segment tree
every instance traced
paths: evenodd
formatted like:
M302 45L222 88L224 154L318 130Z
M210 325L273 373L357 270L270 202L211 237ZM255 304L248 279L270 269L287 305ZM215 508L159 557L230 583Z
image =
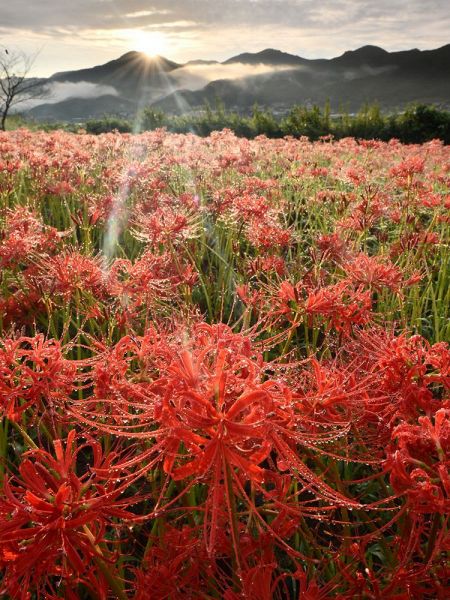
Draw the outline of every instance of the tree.
M5 48L0 48L0 130L5 130L6 119L12 107L24 101L43 97L46 93L42 80L28 77L35 57L30 57L19 51L9 51Z
M166 119L165 115L161 110L156 110L150 106L143 108L141 115L142 120L141 125L143 131L153 130L164 126Z
M265 135L268 137L278 137L281 135L280 128L273 114L270 110L261 110L256 102L253 107L251 121L255 135Z

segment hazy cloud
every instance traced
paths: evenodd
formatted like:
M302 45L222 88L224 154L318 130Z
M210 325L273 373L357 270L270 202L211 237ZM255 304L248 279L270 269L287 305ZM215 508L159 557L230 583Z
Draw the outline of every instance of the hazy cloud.
M117 95L117 91L113 86L98 84L83 81L81 82L53 82L49 87L49 96L51 102L58 102L66 99L75 97L80 98L94 98L103 95Z
M20 110L28 110L40 104L54 104L72 98L96 98L103 95L111 95L118 96L117 90L112 86L99 84L95 84L90 82L53 82L45 87L45 94L42 98L25 101L21 103Z
M192 91L200 89L212 81L220 79L229 79L238 80L247 77L268 74L278 71L293 69L288 66L272 67L264 64L252 65L237 63L224 65L220 64L203 65L188 65L171 72L171 81L173 81L175 89L187 89Z
M448 18L448 0L376 0L323 0L319 3L315 0L188 0L134 0L43 0L36 2L25 0L16 0L2 8L2 26L13 28L31 28L35 31L54 26L111 29L127 27L131 18L133 25L142 27L174 21L186 20L214 27L225 25L286 25L294 27L305 27L318 24L322 26L334 26L341 23L351 24L355 19L365 21L375 18L393 18L400 22L411 22L420 17L429 23Z
M233 79L237 83L241 79L251 76L264 75L292 68L287 66L273 67L264 64L256 65L249 65L238 63L224 65L220 64L206 65L188 65L173 71L167 79L166 88L155 94L156 90L152 90L155 99L180 90L189 90L194 91L200 89L212 81L220 79ZM27 110L41 104L51 104L72 98L96 98L102 95L118 95L118 91L112 86L82 81L83 82L52 82L46 86L46 94L41 98L22 102L20 108Z

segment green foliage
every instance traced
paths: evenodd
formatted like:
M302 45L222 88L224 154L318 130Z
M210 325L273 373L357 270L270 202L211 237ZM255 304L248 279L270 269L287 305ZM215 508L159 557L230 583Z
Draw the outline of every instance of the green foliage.
M147 107L142 110L140 117L141 130L148 131L160 128L165 126L167 121L167 117L162 111L154 109L151 107Z
M391 115L384 115L377 103L363 105L357 115L351 115L343 108L337 116L331 114L329 101L322 110L319 106L294 106L286 116L278 120L269 109L261 109L258 105L254 106L250 117L226 110L218 101L214 110L208 105L200 114L189 114L181 116L166 116L164 124L169 131L181 133L192 132L202 136L208 136L212 131L230 128L236 135L251 138L261 135L274 138L290 135L297 137L305 136L314 141L323 136L331 135L338 139L346 137L387 140L394 138L406 143L422 143L438 138L446 143L450 142L450 112L428 105L417 105L409 107L402 113Z
M93 119L86 122L86 129L87 133L96 134L106 133L113 131L117 131L121 133L130 133L132 129L130 122L124 119L113 117L105 117L102 119Z
M447 145L450 141L450 112L431 105L420 104L407 107L405 111L389 115L383 114L379 104L364 104L357 114L349 114L345 108L340 108L339 113L332 115L330 109L330 102L326 103L323 109L316 105L311 107L296 105L283 118L278 118L268 109L261 108L255 103L250 116L227 110L220 99L216 99L213 107L207 103L200 112L180 115L170 115L152 107L146 107L139 114L136 122L111 116L87 121L86 128L88 133L98 134L113 131L124 133L136 131L149 131L164 127L169 131L176 133L193 133L200 136L207 136L218 130L229 129L240 137L252 138L262 135L272 138L291 136L298 137L305 136L314 141L324 136L332 136L337 139L348 137L354 137L360 139L378 139L386 141L395 137L404 143L422 143L435 139L440 139ZM48 126L41 124L40 129L69 128L53 124ZM24 120L18 120L14 128L25 125ZM31 127L38 127L34 122Z
M281 129L273 114L267 110L261 110L256 103L254 104L251 122L255 135L265 135L272 138L281 137Z
M446 144L450 143L450 112L438 109L431 105L419 104L421 105L411 106L403 113L396 117L391 124L394 136L406 143L422 143L434 138L439 138Z
M35 120L30 120L28 117L21 113L14 113L9 115L6 121L6 131L13 131L18 129L25 128L31 131L43 131L47 132L52 131L64 131L74 133L78 132L81 129L79 124L75 123L61 122L54 121L50 122L42 122Z
M316 140L320 137L331 133L327 125L325 115L318 106L315 105L311 108L300 106L294 106L291 110L288 116L281 121L281 129L285 135L302 136L306 136L312 140Z
M386 129L387 125L386 118L382 115L381 110L378 104L371 104L365 103L355 117L350 120L349 129L353 137L366 139L375 138L385 139ZM388 137L393 137L388 134Z

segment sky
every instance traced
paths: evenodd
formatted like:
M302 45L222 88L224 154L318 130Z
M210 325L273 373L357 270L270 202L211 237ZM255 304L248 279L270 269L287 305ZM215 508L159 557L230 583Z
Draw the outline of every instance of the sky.
M434 49L450 42L450 12L448 0L219 0L81 0L0 0L0 45L35 56L31 75L48 76L55 72L94 66L116 58L130 50L145 51L150 54L159 54L178 62L199 59L223 60L245 51L256 52L271 47L309 58L330 58L367 44L378 45L390 51L414 48Z

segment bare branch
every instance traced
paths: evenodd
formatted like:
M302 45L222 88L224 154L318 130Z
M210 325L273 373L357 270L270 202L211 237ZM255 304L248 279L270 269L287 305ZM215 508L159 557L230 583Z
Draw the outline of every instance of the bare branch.
M6 48L0 46L0 129L4 131L7 116L11 108L17 104L25 101L44 97L47 92L45 86L40 79L28 77L36 56L28 56L22 52L11 51Z

